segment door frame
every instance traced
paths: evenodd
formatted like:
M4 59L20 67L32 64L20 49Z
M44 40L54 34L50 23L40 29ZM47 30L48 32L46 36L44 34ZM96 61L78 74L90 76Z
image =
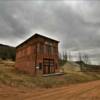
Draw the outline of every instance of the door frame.
M56 72L55 71L54 63L54 59L52 59L44 58L43 61L43 74L48 74ZM51 62L52 62L52 63L51 64ZM54 69L54 70L53 71L53 69Z

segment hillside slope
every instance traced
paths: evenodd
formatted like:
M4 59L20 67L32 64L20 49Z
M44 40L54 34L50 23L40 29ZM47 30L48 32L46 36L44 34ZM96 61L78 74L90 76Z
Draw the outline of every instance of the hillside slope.
M63 66L64 68L68 68L67 69L63 71L65 71L65 75L60 76L44 77L39 77L41 76L34 77L19 71L15 69L15 62L7 60L5 61L0 60L0 100L41 100L68 100L66 99L73 100L79 100L83 99L88 98L88 100L91 100L91 96L93 96L93 98L96 96L98 97L100 93L100 81L95 81L93 80L100 80L100 73L91 73L81 72L73 70L73 67L78 67L78 65L73 63L68 63ZM94 82L88 82L90 81L94 81ZM98 100L96 99L92 99L94 100ZM71 71L68 71L69 70Z
M67 62L66 65L65 63L63 67L62 65L62 68L65 73L68 72L76 72L81 71L80 66L80 65L73 62Z
M77 79L82 80L82 79L85 80L100 80L100 71L95 71L97 72L93 71L95 72L91 71L81 71L80 65L76 63L71 62L67 62L64 66L62 66L61 70L66 74L70 74L72 77L76 77ZM74 75L75 76L73 76L73 75Z
M6 59L10 59L15 60L15 47L13 47L6 45L0 44L0 58L5 60Z
M21 87L36 88L42 87L43 88L49 88L61 86L72 84L74 84L84 82L96 80L100 79L100 74L98 73L84 73L75 71L71 72L66 72L66 74L65 75L57 76L53 76L45 77L37 76L33 77L35 76L31 76L28 74L24 73L17 70L16 70L15 66L15 62L9 61L2 61L1 59L0 64L0 83L5 85L17 87Z

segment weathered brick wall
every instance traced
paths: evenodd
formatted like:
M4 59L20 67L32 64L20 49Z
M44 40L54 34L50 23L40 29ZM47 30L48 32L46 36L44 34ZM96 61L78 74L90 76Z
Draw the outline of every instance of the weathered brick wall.
M58 43L55 43L54 41L51 41L52 44L52 49L51 50L52 50L50 54L48 53L47 48L46 46L48 46L48 44L45 44L45 42L48 42L48 39L46 40L45 39L41 39L40 37L37 45L37 66L39 63L42 63L43 64L43 60L45 57L46 59L54 59L54 67L52 67L50 69L51 72L58 72L59 65L58 65ZM38 49L40 47L42 46L44 50L43 50L43 52L41 51L42 49ZM46 73L48 73L48 68L46 68ZM43 69L41 70L43 72ZM53 49L53 50L52 49ZM41 52L42 52L42 53Z
M52 43L53 52L51 54L47 54L49 53L47 52L45 46L46 48L46 46L45 42L49 40L48 39L38 38L34 39L32 39L29 41L20 46L16 49L16 68L22 71L24 71L33 75L34 75L38 72L43 73L43 69L42 67L41 71L38 71L36 68L37 64L38 66L40 62L41 63L43 64L43 59L45 58L50 59L54 59L54 64L55 66L50 68L51 71L55 71L56 73L58 70L58 66L59 68L58 63L58 43L56 43L53 41L51 41ZM48 69L46 69L47 74L48 73ZM43 50L42 52L42 48L43 46Z
M33 63L34 55L33 53L35 52L33 50L35 49L29 44L25 44L25 46L21 47L16 50L16 65L15 65L17 69L22 70L20 71L24 71L33 75L34 73L35 75L35 66L33 66L34 61Z

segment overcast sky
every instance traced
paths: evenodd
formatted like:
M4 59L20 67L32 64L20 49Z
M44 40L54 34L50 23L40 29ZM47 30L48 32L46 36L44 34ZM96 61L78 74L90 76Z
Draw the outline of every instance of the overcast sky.
M31 36L35 33L37 33L51 37L60 41L60 45L59 47L60 51L70 50L76 52L80 50L89 54L90 54L93 59L100 60L100 1L98 0L0 0L0 43L5 44L7 44L12 46L16 46L26 39Z

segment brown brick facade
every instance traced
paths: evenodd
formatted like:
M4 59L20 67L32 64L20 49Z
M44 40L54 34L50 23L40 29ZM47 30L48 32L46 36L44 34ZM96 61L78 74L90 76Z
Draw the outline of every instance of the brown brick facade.
M59 68L58 65L59 67L58 62L58 44L59 42L55 40L49 38L38 34L33 35L31 38L30 38L18 46L16 48L16 68L22 71L24 71L28 73L33 75L44 74L48 74L57 72Z

